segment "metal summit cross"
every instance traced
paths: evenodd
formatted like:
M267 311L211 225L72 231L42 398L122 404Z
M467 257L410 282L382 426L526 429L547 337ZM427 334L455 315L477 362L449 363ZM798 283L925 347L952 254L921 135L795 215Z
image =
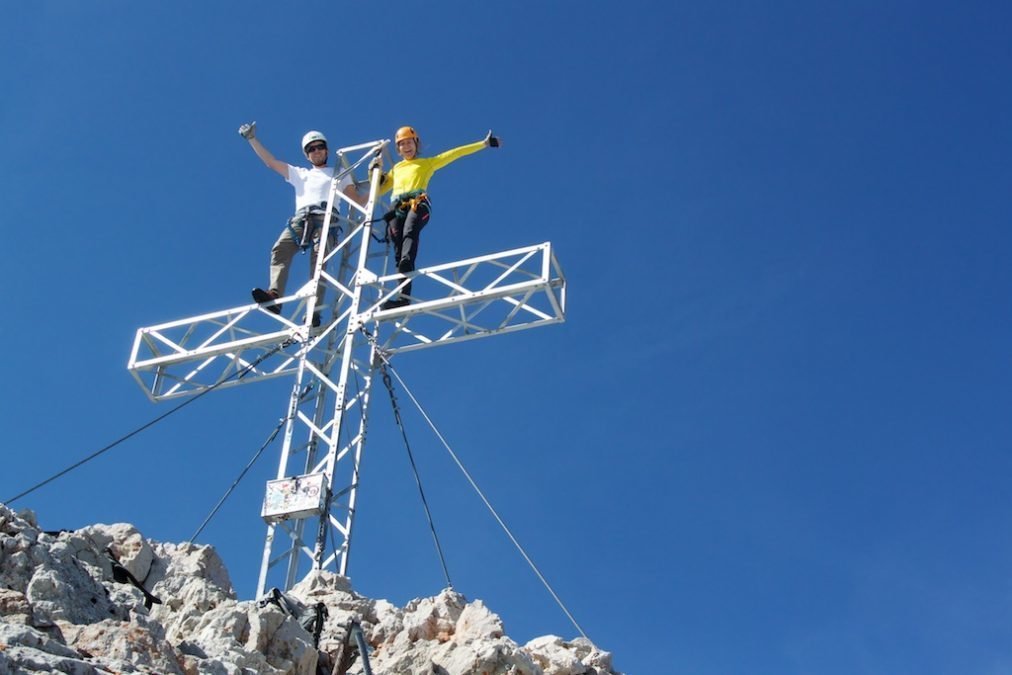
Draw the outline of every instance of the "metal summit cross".
M282 449L276 479L269 482L261 516L268 522L256 597L264 594L271 569L283 566L284 581L273 584L286 590L298 581L301 569L331 569L346 576L356 507L360 465L366 438L371 383L383 359L395 354L565 321L565 279L549 242L419 269L407 275L386 272L389 257L386 247L376 245L372 233L380 176L378 167L368 175L369 197L365 207L353 202L337 190L338 177L333 180L320 242L335 241L318 259L311 279L295 293L280 299L286 311L276 315L257 303L138 329L127 368L153 402L202 393L211 388L241 385L292 374L296 378L287 409ZM338 149L334 166L350 174L386 150L387 139ZM324 285L332 314L318 329L311 326L318 285ZM409 279L413 281L413 304L384 310L383 303L395 297ZM288 536L284 545L275 539L279 530ZM329 532L334 536L331 553L326 552Z

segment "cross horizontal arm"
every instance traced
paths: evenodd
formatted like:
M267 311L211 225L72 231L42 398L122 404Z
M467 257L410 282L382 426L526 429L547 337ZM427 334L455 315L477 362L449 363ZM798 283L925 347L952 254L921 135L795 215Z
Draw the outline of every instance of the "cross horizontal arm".
M383 325L378 331L380 348L392 354L532 328L565 321L566 280L549 242L423 268L411 274L415 296L413 304L388 311L381 308L409 279L402 274L380 276L363 269L354 282L365 290L359 314L349 318L360 326L374 321ZM320 348L322 342L311 343L307 327L295 322L303 319L304 307L313 290L309 284L292 295L278 300L296 308L289 316L275 314L258 305L252 304L138 329L127 368L152 400L159 401L198 393L212 386L233 386L294 373L298 368L299 350L276 351L239 379L231 376L281 344L292 339ZM331 286L342 296L352 291L329 278Z
M252 304L138 329L127 368L152 400L157 401L197 393L214 385L231 386L269 377L275 377L293 372L297 366L297 357L282 351L277 351L240 379L225 380L260 357L287 341L302 336L306 329L287 318L267 311L256 304ZM300 300L301 292L285 300Z
M386 351L392 353L409 351L557 323L565 320L566 288L564 274L548 242L541 244L420 269L409 275L413 284L413 303L407 306L386 310L381 309L382 303L407 283L408 278L399 274L377 277L364 284L377 289L378 299L361 314L366 319L381 322L379 345Z

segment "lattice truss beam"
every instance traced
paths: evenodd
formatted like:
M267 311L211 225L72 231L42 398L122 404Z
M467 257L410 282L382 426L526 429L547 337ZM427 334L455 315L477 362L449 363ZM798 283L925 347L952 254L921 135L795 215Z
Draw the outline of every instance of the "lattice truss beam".
M366 310L366 318L385 322L380 331L380 346L389 353L405 352L465 340L475 339L564 321L565 301L565 276L548 242L541 244L420 269L411 274L413 303L405 307L369 314L378 308L376 304ZM401 290L408 280L404 275L394 274L361 280L364 286L376 290L380 303Z
M323 474L328 477L328 506L322 513L294 519L275 521L269 526L268 541L258 589L258 595L266 588L268 570L282 564L285 569L284 588L291 588L308 563L346 573L357 495L358 479L367 426L368 411L374 370L371 365L372 347L363 339L357 339L332 352L331 361L318 364L307 361L299 382L308 382L293 403L278 476ZM347 369L341 368L338 362L344 356L342 349L350 349ZM285 535L285 545L277 541L278 530ZM330 406L342 401L337 412Z
M284 588L292 587L307 564L346 574L357 498L358 479L366 434L371 387L378 362L377 350L392 354L511 332L564 321L566 300L565 278L549 242L420 269L407 275L387 273L390 249L372 245L386 227L383 219L374 219L380 173L378 168L370 172L368 202L361 206L337 191L334 179L322 236L335 231L334 245L320 258L309 282L292 294L278 300L285 312L274 315L267 306L251 304L138 329L127 367L148 396L155 401L196 394L215 386L234 386L287 375L295 375L276 480L269 483L263 514L268 526L257 593L264 593L272 569L285 568ZM350 173L385 149L387 140L337 150L338 165ZM330 309L320 328L311 327L319 283ZM413 286L411 304L384 310L387 301L398 297L410 279Z
M255 303L138 329L127 368L152 400L157 401L198 393L214 385L226 387L295 373L301 356L315 350L334 348L333 341L324 333L309 330L310 305L314 300L315 279L311 279L294 293L278 300L286 310L283 316ZM354 278L363 229L371 230L372 201L362 206L332 187L330 213L326 225L337 245L328 249L321 264L320 283L326 287L325 302L329 299L333 310L329 327L339 325L348 318L353 290L349 285ZM385 146L384 142L376 141L336 150L337 165L350 175ZM278 344L297 341L307 348L294 354L277 351ZM254 363L258 364L240 380L233 377ZM368 257L383 258L384 251L379 250ZM346 204L347 216L337 213Z
M408 280L401 274L378 274L364 268L354 277L364 290L361 310L352 318L349 312L353 288L325 270L320 276L330 297L336 297L334 315L322 334L310 334L305 306L313 292L311 283L279 301L293 310L277 316L256 303L139 329L136 335L128 369L152 400L163 400L196 393L216 384L232 386L295 373L302 351L273 351L276 346L293 337L311 351L328 348L328 333L348 319L359 325L380 323L376 330L381 347L392 354L526 329L565 320L565 278L550 243L546 243L419 269L410 275L413 281L413 305L382 311L382 303L395 296ZM362 224L358 224L326 258L345 266L357 255ZM269 356L239 380L232 376L269 352Z
M283 448L273 492L269 483L262 514L268 522L257 592L258 597L266 590L271 570L281 566L285 571L283 588L291 588L307 565L319 570L333 566L339 574L346 574L360 467L367 425L367 411L372 378L373 347L353 325L363 303L362 286L353 282L360 271L368 268L371 233L368 227L376 204L380 175L378 167L370 171L369 195L362 214L367 218L325 255L319 258L311 276L305 310L306 347L298 364L295 387L290 398ZM333 294L331 321L318 337L313 338L310 319L316 309L317 283ZM326 241L335 224L330 214L324 221L320 242ZM339 180L332 181L328 213L333 214ZM275 542L279 530L289 538L287 547ZM317 358L310 358L314 345L327 344ZM339 255L341 262L337 276L328 273ZM367 156L381 150L385 142L368 149ZM302 504L302 496L312 497L316 498Z

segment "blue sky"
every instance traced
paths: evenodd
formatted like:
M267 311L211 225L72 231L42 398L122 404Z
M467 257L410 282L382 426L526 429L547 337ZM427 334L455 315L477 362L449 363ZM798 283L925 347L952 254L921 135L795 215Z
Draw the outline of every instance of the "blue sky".
M0 10L0 218L7 243L0 420L6 432L0 499L6 499L168 409L148 401L124 368L136 328L246 303L250 286L265 284L268 251L293 203L290 187L261 164L235 130L255 118L264 144L283 160L299 163L298 139L310 127L324 130L334 147L391 136L402 123L417 127L430 153L479 139L492 126L506 143L440 171L430 186L437 206L419 258L426 265L552 240L570 283L567 324L399 356L397 368L587 632L628 673L1012 673L1012 500L1012 369L1010 365L1012 124L1010 8L986 2L616 4L560 3L243 3L5 3ZM290 381L217 391L120 447L14 504L35 510L46 529L126 521L157 541L186 541L285 412ZM515 639L576 634L415 414L406 420L457 590L498 612ZM357 591L399 603L438 592L444 582L387 402L377 398L366 455L351 573ZM241 598L253 594L264 532L258 508L281 447L276 443L202 535L225 559Z

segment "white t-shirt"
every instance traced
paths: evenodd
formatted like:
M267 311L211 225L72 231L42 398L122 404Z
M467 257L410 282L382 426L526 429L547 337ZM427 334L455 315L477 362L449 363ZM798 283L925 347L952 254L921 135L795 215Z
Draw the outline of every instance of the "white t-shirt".
M295 191L295 205L296 211L310 205L317 205L328 201L331 183L334 175L333 167L314 167L310 169L288 165L288 175L287 180L293 187ZM352 185L350 173L340 179L338 186L338 191L343 192L347 186Z

